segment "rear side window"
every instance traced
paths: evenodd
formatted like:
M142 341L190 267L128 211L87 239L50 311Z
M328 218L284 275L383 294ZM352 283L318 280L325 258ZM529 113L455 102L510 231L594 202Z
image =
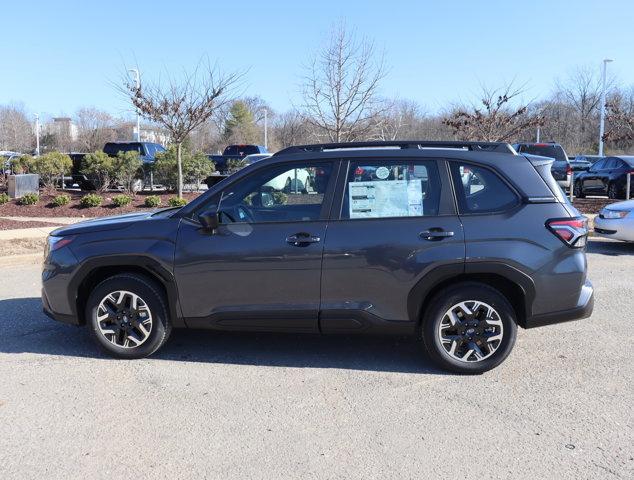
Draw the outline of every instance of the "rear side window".
M497 174L486 168L465 163L451 162L451 170L459 206L461 213L485 213L498 212L510 209L519 203L519 197Z
M137 151L140 155L144 155L143 145L139 143L120 143L122 144L114 143L107 143L104 147L104 153L112 156L116 156L120 152Z
M238 156L242 157L253 154L260 153L258 147L254 145L229 145L224 151L223 155Z
M350 164L345 188L341 218L348 219L405 217L433 216L438 214L440 194L440 181L436 161L406 161L400 160L395 162L381 161L357 161Z

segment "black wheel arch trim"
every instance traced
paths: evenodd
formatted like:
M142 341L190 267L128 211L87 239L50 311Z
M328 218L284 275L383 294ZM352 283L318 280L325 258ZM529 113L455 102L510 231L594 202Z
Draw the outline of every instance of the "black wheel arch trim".
M477 275L491 275L510 282L521 290L524 305L513 305L518 314L518 323L521 327L526 328L526 319L532 318L532 306L536 295L534 282L528 275L511 265L502 262L482 261L469 261L452 263L438 266L431 270L420 279L410 292L407 305L409 318L420 322L427 302L439 287L453 281L463 281L478 280Z
M166 291L169 313L174 327L185 327L178 301L177 287L173 273L164 267L158 260L146 255L127 254L93 258L84 261L74 274L69 283L68 294L69 304L73 310L73 315L80 320L81 324L85 323L82 309L78 309L79 295L80 289L86 280L97 270L105 268L121 269L122 272L128 267L134 272L142 272L160 283Z

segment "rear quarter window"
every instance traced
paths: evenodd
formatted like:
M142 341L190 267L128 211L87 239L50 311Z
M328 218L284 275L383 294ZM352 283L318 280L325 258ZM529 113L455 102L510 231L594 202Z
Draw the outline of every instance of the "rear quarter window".
M510 209L519 204L520 199L513 189L493 171L484 167L465 163L451 162L451 171L457 198L460 213L489 213L500 212Z

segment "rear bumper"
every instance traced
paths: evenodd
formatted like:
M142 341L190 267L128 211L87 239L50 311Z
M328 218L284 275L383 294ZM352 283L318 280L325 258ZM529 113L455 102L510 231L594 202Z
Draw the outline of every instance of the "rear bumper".
M586 281L581 290L577 305L571 309L532 316L526 320L525 328L532 328L570 321L582 319L590 317L593 311L594 303L594 292L593 287L590 281Z

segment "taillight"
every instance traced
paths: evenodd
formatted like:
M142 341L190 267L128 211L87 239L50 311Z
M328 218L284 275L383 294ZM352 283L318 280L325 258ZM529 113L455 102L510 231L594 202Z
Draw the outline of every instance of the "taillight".
M566 170L566 174L568 175L572 175L573 171L572 167L569 165L568 165Z
M570 247L577 248L581 248L586 245L588 233L588 222L586 217L574 217L576 218L558 219L551 219L546 222L546 227L563 242Z
M355 170L355 175L363 175L364 171L365 170L361 167L357 167Z

